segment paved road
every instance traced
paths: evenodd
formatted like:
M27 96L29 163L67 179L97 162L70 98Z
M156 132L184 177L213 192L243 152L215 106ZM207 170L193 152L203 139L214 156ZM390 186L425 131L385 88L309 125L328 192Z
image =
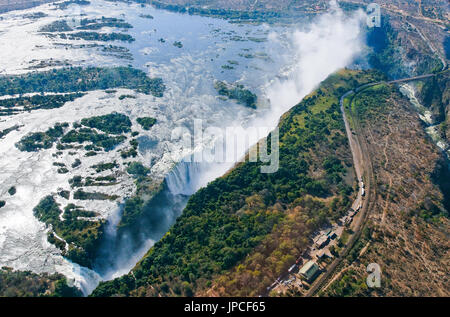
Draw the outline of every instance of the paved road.
M363 226L368 218L372 196L371 185L374 181L374 177L371 160L367 148L367 143L360 132L361 128L357 119L357 116L353 116L353 120L356 137L352 132L347 119L344 107L344 101L346 97L355 94L350 102L351 103L358 93L367 88L381 84L395 84L430 78L438 74L427 74L385 82L384 81L365 84L353 90L346 92L340 99L340 109L342 113L348 139L353 158L355 169L358 179L364 178L365 184L366 197L362 200L363 204L361 211L361 215L355 224L354 234L350 238L347 244L339 257L338 257L328 266L326 270L312 285L306 296L313 296L329 278L333 275L334 271L346 257L360 236ZM357 199L362 199L360 190ZM441 73L449 71L444 69Z
M340 99L340 109L342 113L347 136L352 154L355 171L358 181L364 180L365 194L364 200L361 191L358 192L357 197L352 205L353 209L362 203L362 207L360 211L360 216L355 218L354 225L355 229L347 244L339 256L329 265L324 273L313 283L306 296L312 296L318 291L325 281L330 278L336 269L346 257L360 236L363 227L368 217L370 206L373 202L371 200L372 193L371 186L374 181L374 176L372 166L371 159L368 153L368 147L364 138L361 138L362 135L357 116L353 116L353 121L355 130L355 134L353 134L345 113L344 104L345 98L353 94L350 104L358 93L369 87L384 84L395 84L424 79L436 76L438 74L428 74L389 81L382 81L364 84L352 90L346 92ZM288 275L286 272L280 276L278 280L280 280ZM272 287L262 295L267 296ZM450 71L447 69L440 72L441 73Z
M345 98L366 88L380 83L371 83L358 87L357 89L346 92L340 99L340 107L345 125L346 132L353 158L355 170L358 180L364 179L365 183L365 188L366 194L365 199L363 199L361 190L359 191L355 202L362 202L362 207L359 217L355 219L355 229L347 244L338 258L337 256L332 263L328 266L326 270L312 285L306 295L308 297L313 296L320 288L328 278L330 278L336 268L346 257L356 241L358 240L368 215L371 192L371 185L373 178L373 174L371 162L365 144L361 145L363 143L360 139L361 134L359 125L354 118L355 131L356 135L353 134L346 116L344 105Z

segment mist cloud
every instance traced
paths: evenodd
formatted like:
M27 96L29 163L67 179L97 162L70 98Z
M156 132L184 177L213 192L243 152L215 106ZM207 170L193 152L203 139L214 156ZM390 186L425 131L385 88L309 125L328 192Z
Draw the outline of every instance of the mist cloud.
M265 86L264 93L269 100L270 104L269 109L258 111L254 118L245 123L238 120L227 123L247 132L256 127L270 127L275 128L282 114L294 106L331 74L351 64L364 48L362 25L365 21L365 12L359 11L349 16L344 14L334 2L329 13L324 14L302 29L290 30L284 34L270 33L267 50L276 47L285 46L288 52L271 52L275 54L284 55L289 59L284 62L287 66L282 78L274 79ZM162 236L182 211L188 198L183 195L190 195L209 182L222 175L235 164L230 162L220 163L193 163L180 162L166 177L167 189L160 194L160 198L151 202L146 208L154 218L148 219L143 216L138 227L133 228L138 237L130 235L116 241L108 241L103 247L104 254L100 259L101 268L97 267L104 279L111 279L129 271L150 246ZM246 148L237 155L245 155ZM114 235L108 239L114 240Z
M272 107L272 115L279 116L289 108L300 102L304 96L312 91L317 85L331 74L340 69L350 65L357 56L362 53L364 42L362 25L366 20L366 15L361 9L348 17L332 0L330 12L320 16L311 24L302 29L298 29L288 36L295 53L295 60L286 78L275 80L266 91ZM268 37L273 41L278 41L278 34L273 33Z

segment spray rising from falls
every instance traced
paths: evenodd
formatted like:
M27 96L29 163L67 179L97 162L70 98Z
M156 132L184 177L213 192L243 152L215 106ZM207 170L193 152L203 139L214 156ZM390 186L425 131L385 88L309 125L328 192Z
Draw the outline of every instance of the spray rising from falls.
M279 77L267 83L263 89L265 96L270 102L269 109L258 111L256 116L244 122L222 122L222 128L233 126L244 131L257 127L276 127L281 115L298 103L332 73L351 64L354 59L361 53L364 46L362 30L362 25L365 21L365 13L359 11L350 16L345 15L334 3L330 12L319 17L309 25L294 31L290 30L285 34L271 33L266 48L268 52L279 46L281 41L286 48L285 52L272 52L272 56L284 59L285 68L281 70ZM118 232L116 227L120 214L120 209L112 219L97 262L96 271L106 280L119 276L128 272L153 244L163 236L181 213L187 203L188 197L209 182L222 175L234 165L230 163L179 162L165 178L165 188L145 206L145 212L134 227ZM241 158L252 143L238 153Z
M271 103L271 118L278 118L285 112L301 100L331 74L338 70L350 65L355 58L362 53L364 45L364 39L362 27L366 20L366 14L359 10L351 16L346 16L333 2L330 12L319 17L315 22L301 30L297 30L288 36L295 54L295 61L282 79L276 79L268 88L267 95ZM279 36L274 33L270 36L273 41L280 41ZM268 117L263 119L271 121Z
M177 164L165 179L169 191L174 195L192 195L197 190L203 186L202 179L198 176L202 175L202 167L201 163L197 162L184 162L184 161Z

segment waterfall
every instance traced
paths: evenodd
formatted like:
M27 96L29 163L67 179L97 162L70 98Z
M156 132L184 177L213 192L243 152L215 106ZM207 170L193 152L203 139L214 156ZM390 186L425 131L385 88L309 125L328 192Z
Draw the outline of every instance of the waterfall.
M166 177L165 180L167 186L170 192L174 195L192 195L198 188L202 187L200 177L202 168L200 163L196 162L183 162L178 163Z

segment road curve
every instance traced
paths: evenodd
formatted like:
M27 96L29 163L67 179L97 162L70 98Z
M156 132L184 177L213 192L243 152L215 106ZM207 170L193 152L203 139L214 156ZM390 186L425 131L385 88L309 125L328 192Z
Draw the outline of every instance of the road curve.
M381 84L396 84L429 78L448 71L448 68L438 73L434 73L388 81L384 81L369 83L365 84L347 92L340 98L340 109L342 113L346 131L352 154L356 173L359 181L363 177L365 182L366 192L366 198L362 200L361 191L358 192L357 200L359 199L363 201L360 217L355 225L355 229L354 233L350 238L342 253L328 266L326 270L312 285L306 296L313 296L320 288L329 277L333 275L335 269L346 257L351 249L359 238L363 227L368 217L369 211L369 205L373 203L370 196L375 195L375 190L371 191L371 185L374 181L374 176L372 166L371 159L368 153L366 141L362 138L361 129L356 115L352 116L356 135L354 136L349 125L344 106L344 102L345 98L353 94L355 94L350 101L350 105L357 94L367 88ZM351 114L351 107L348 112Z
M373 173L370 158L367 153L367 148L362 149L360 137L361 135L359 125L355 124L356 135L353 134L346 115L344 104L345 98L362 90L365 88L378 84L379 83L372 83L363 85L354 90L351 90L345 93L340 99L340 109L342 113L348 140L352 154L355 171L359 183L362 178L365 182L366 199L363 199L361 190L358 191L357 197L354 202L353 206L358 205L362 202L362 208L360 212L360 216L355 224L355 230L341 254L329 265L324 273L313 283L305 296L308 297L313 296L333 273L336 268L346 257L354 244L359 238L362 228L366 221L368 213L371 193L371 185L373 177ZM354 118L353 118L356 123L355 116Z
M362 207L360 213L361 216L355 220L355 230L341 254L328 266L326 270L311 286L305 296L307 297L312 296L318 291L323 284L332 275L334 271L342 262L346 257L356 241L358 240L364 225L368 217L370 206L373 202L371 200L371 196L375 194L375 190L371 190L371 186L374 181L374 177L371 160L367 150L368 146L364 138L361 138L362 135L357 116L353 116L353 120L355 131L355 135L353 134L345 112L344 101L349 95L355 94L350 101L350 105L358 93L370 87L382 84L396 84L429 78L450 71L446 69L438 73L434 73L388 81L381 81L364 84L343 94L340 99L340 110L342 114L345 126L346 133L352 154L355 171L358 182L364 179L365 191L366 195L364 200L361 191L358 191L357 197L352 205L354 209L362 203ZM286 276L287 273L284 273L261 295L266 297L277 281Z

